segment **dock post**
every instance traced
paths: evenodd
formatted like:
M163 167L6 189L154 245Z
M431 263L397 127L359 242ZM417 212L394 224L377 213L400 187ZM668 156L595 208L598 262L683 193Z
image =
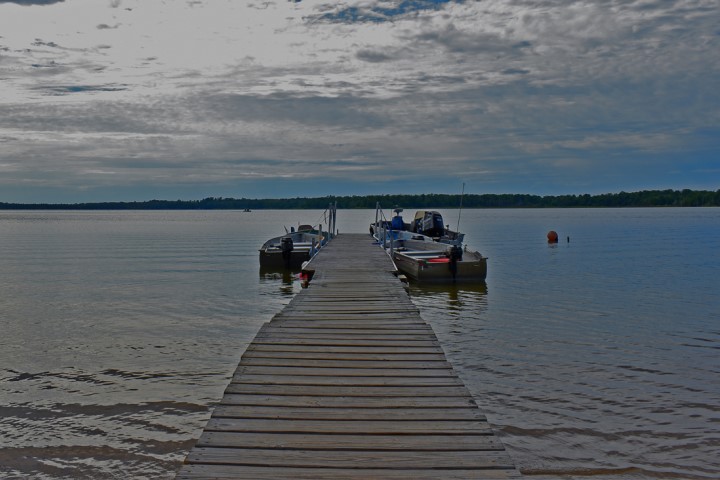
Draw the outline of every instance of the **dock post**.
M393 234L394 230L391 228L389 232L390 232L390 256L391 260L393 258L394 248L394 238Z

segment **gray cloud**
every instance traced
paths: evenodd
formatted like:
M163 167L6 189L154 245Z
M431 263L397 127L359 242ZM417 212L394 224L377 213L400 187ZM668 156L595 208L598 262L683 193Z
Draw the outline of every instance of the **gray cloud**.
M81 93L104 92L114 92L127 90L127 87L121 86L105 86L83 85L48 85L41 87L37 87L37 89L46 93L53 95L60 95Z
M0 4L7 3L11 3L28 6L35 5L49 5L57 3L61 3L65 0L0 0Z
M504 75L525 75L530 73L530 70L517 68L510 68L503 70L501 73Z
M202 111L210 112L227 120L240 119L253 122L288 122L308 126L341 126L349 129L382 128L388 123L383 115L379 115L370 108L366 108L366 102L349 96L332 98L320 97L310 97L282 94L277 94L261 97L242 95L210 94L191 102Z
M516 49L506 40L495 34L468 31L459 29L452 23L449 23L440 29L436 28L429 28L417 34L408 37L408 40L412 40L421 44L436 44L453 53L470 54L475 53L508 54L513 53Z
M384 52L377 50L362 49L357 51L355 55L358 59L366 62L375 63L380 63L390 61L394 58L393 57Z
M254 3L248 3L248 8L250 8L260 10L265 10L271 6L277 5L276 4L276 2L270 1L265 1L258 4Z
M41 39L37 39L30 45L38 47L63 48L62 47L56 43L51 41L49 42L44 41Z

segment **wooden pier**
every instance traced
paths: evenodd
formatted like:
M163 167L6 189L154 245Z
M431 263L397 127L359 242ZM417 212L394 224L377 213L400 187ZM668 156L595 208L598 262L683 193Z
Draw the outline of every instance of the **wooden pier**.
M370 235L342 234L329 243L310 263L315 272L309 287L296 295L287 307L264 326L245 352L231 382L198 441L176 478L182 480L208 479L500 479L521 477L468 391L447 360L431 327L423 321L396 276L388 256L373 244Z

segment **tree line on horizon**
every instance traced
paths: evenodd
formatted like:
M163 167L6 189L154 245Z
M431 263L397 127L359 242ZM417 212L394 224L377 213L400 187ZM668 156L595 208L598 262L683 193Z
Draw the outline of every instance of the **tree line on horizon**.
M720 191L685 190L674 190L668 189L618 193L545 196L525 194L466 194L462 196L458 194L412 194L316 197L312 198L258 199L211 197L200 200L155 200L136 202L105 202L62 204L39 203L35 204L17 203L0 203L0 209L59 210L195 210L228 209L240 210L251 209L325 209L330 203L337 202L338 208L349 209L373 209L378 202L384 209L399 206L405 208L458 208L462 202L462 208L584 208L604 207L720 207Z

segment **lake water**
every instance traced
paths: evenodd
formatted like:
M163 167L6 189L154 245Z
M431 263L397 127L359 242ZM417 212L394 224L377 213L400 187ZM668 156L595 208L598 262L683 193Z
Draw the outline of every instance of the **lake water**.
M487 285L483 287L411 287L411 297L436 332L448 355L519 467L530 478L701 479L720 478L720 243L720 208L701 209L623 209L463 210L460 225L470 246L489 257ZM279 311L301 287L292 277L260 273L256 249L267 239L298 223L317 223L322 212L314 211L210 211L114 212L0 211L0 477L48 479L172 479L227 385L243 351L261 325ZM338 211L339 232L366 232L375 212L366 210ZM561 242L549 246L544 236L550 229L558 231ZM458 210L440 210L453 228L457 224Z

